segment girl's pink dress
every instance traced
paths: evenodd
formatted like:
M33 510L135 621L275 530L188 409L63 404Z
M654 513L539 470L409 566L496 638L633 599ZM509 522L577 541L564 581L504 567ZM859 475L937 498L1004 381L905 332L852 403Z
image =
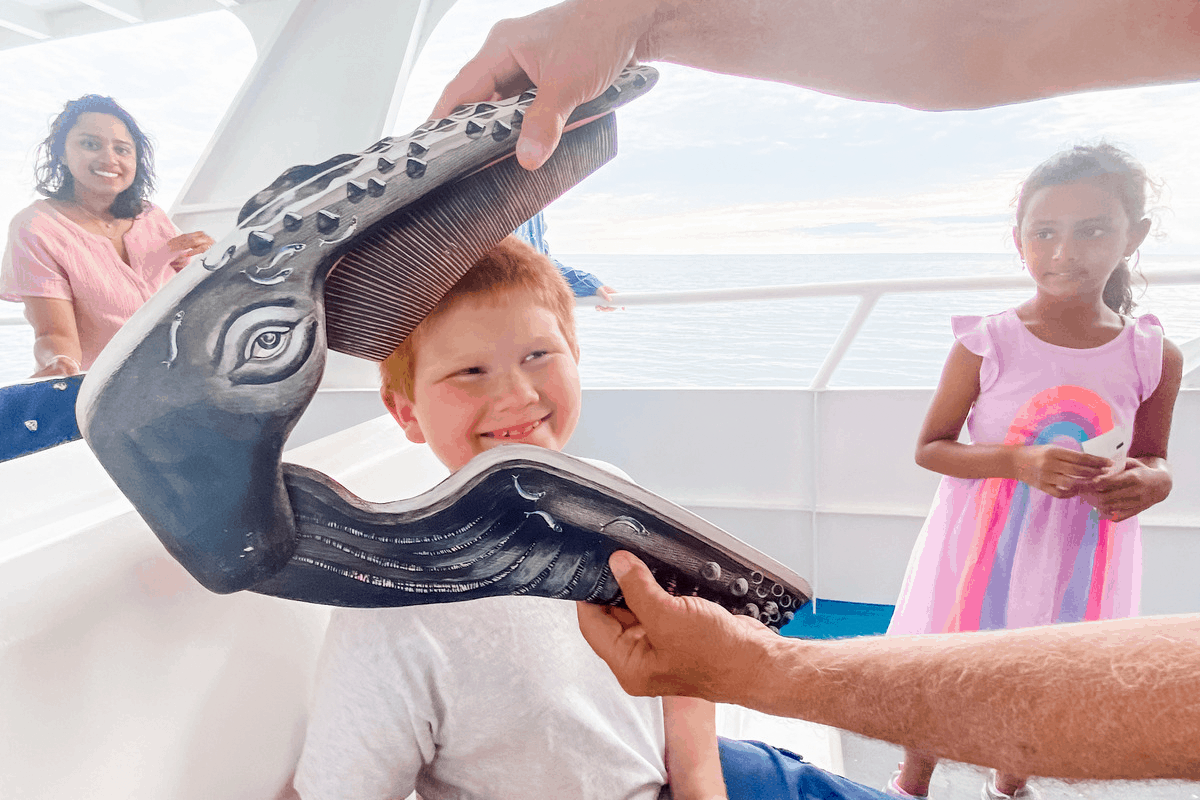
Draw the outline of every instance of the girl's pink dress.
M1099 518L1094 508L1079 498L1059 499L1012 479L963 479L944 476L911 558L888 634L906 634L997 629L1132 616L1138 613L1142 567L1140 527L1136 517L1115 524ZM1079 443L1124 424L1132 432L1138 407L1157 388L1162 370L1163 330L1153 314L1126 321L1125 329L1111 342L1093 349L1070 349L1046 343L1029 332L1012 309L994 316L952 318L954 336L971 352L984 357L980 369L980 394L966 422L972 443L1056 444L1081 450Z
M86 230L62 214L45 200L39 200L17 214L11 223L7 245L0 267L0 299L22 302L26 296L72 300L82 352L81 368L87 370L105 345L133 313L177 273L170 265L172 255L165 246L179 232L161 209L150 203L123 238L130 265L123 262L110 240Z

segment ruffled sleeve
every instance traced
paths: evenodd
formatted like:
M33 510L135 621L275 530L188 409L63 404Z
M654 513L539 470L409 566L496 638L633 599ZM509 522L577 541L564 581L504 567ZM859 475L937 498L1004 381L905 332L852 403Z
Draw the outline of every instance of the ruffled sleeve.
M998 359L993 336L989 326L990 317L965 315L951 317L951 326L955 339L972 353L982 357L979 379L981 392L987 390L997 378L999 371Z
M1154 314L1146 314L1139 317L1134 321L1133 340L1134 362L1139 381L1139 400L1143 402L1151 396L1160 382L1162 371L1164 343L1164 332L1162 324Z
M27 297L74 299L70 284L60 263L51 252L49 244L55 240L52 232L53 222L34 205L21 212L14 218L10 227L8 241L0 267L0 299L21 302Z

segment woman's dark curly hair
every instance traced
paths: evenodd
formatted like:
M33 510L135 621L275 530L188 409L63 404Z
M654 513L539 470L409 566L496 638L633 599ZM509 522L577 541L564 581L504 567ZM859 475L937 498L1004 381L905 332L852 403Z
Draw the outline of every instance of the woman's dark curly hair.
M129 113L110 97L89 94L68 102L51 124L49 134L38 147L35 168L36 190L45 196L64 201L74 200L74 179L63 160L66 137L83 113L93 112L111 115L122 121L133 140L136 152L137 170L132 184L115 198L109 210L115 217L132 219L141 213L154 188L153 144Z

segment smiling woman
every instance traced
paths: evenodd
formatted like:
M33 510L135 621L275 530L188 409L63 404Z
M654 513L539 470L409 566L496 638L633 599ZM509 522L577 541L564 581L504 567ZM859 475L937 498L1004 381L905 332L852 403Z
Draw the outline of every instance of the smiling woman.
M87 94L66 104L39 148L37 191L45 196L14 217L0 269L0 298L23 303L26 317L34 329L35 377L73 374L87 369L123 323L195 255L207 249L213 240L202 232L180 234L163 211L147 200L154 185L153 147L132 116L111 98Z

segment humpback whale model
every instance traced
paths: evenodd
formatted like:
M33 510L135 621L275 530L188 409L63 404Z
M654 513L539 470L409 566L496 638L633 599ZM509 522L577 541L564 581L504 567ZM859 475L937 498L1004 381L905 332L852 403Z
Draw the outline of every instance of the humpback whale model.
M578 108L555 156L538 171L526 171L510 156L533 91L508 100L462 106L445 119L428 121L406 137L387 137L364 151L290 169L244 205L235 231L181 273L132 318L101 354L79 392L79 428L104 467L174 557L205 586L218 593L244 590L331 605L396 606L517 593L619 604L619 589L607 567L608 554L623 547L646 559L663 585L676 594L697 594L778 627L812 595L807 583L790 570L675 505L571 457L525 445L491 449L427 494L391 504L368 504L316 471L280 463L285 440L319 385L327 347L367 359L383 360L485 251L616 153L614 108L650 89L658 77L653 68L637 67L626 70L602 96Z

